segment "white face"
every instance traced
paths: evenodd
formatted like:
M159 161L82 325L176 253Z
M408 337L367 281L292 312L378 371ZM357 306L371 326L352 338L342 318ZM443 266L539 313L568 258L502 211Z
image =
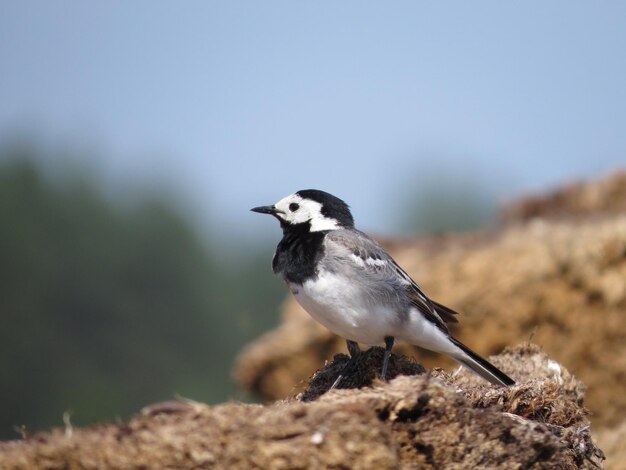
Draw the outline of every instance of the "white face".
M310 232L329 230L335 230L340 228L336 219L325 217L321 212L322 204L316 201L309 199L305 199L295 193L278 201L274 206L277 210L277 216L289 224L297 224L306 222L310 222Z

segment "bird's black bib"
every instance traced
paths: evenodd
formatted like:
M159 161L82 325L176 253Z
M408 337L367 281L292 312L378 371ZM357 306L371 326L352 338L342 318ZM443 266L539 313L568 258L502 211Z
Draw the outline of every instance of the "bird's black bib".
M328 231L310 232L308 222L303 224L293 225L283 227L283 237L279 243L272 262L272 266L274 273L279 274L288 282L302 285L305 281L316 277L318 273L316 268L318 260L322 258L324 253L323 240Z

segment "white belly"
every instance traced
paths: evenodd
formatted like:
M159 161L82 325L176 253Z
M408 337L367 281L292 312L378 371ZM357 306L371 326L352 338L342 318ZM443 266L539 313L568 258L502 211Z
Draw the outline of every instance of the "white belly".
M365 289L359 288L351 279L330 273L322 273L314 281L307 281L302 285L289 285L300 305L317 321L336 334L350 340L370 345L383 343L386 336L395 336L395 327L398 314L389 307L374 301Z

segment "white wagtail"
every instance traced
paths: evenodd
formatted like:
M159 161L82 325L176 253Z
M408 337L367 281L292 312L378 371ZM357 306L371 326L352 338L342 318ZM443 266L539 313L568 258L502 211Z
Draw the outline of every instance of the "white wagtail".
M503 372L450 335L446 322L456 322L456 312L428 298L411 278L378 243L354 227L354 221L348 206L344 201L326 192L310 189L296 192L269 206L255 207L251 211L272 215L279 220L283 235L272 261L273 272L283 278L299 303L313 318L333 332L345 338L351 355L350 366L359 353L358 342L369 345L386 344L381 379L385 379L390 354L395 340L404 342L447 355L485 379L497 385L511 385L516 383ZM337 386L343 376L342 372L331 388Z

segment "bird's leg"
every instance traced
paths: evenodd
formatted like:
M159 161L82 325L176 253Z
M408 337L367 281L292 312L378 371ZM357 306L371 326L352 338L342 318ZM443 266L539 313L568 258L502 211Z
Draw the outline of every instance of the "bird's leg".
M384 338L385 344L385 349L382 369L381 376L381 380L386 381L386 375L388 367L389 358L394 344L394 337L388 336Z
M332 385L329 390L335 389L340 383L343 378L345 373L351 369L356 362L356 358L358 357L361 352L357 342L347 340L347 347L350 354L350 358L347 363L343 367L340 373L337 378Z
M347 347L350 354L351 358L355 358L359 355L361 351L359 346L358 343L350 340L347 340Z

